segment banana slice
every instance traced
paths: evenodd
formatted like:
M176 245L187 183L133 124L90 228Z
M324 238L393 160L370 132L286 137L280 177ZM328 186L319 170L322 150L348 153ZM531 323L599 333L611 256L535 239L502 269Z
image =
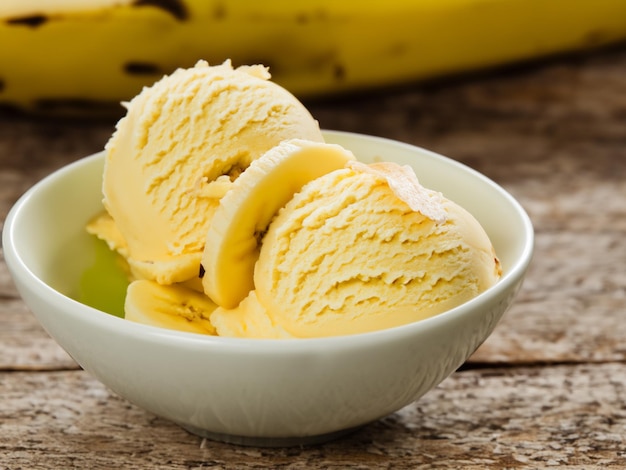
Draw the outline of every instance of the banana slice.
M117 252L126 259L128 256L128 248L127 244L112 218L108 212L104 211L89 221L86 227L87 232L106 242L110 249Z
M337 169L343 168L347 162L356 160L352 153L340 146L297 139L285 140L253 162L235 181L231 189L221 200L208 231L202 261L204 271L203 282L204 291L211 299L224 308L235 308L254 287L253 278L254 266L258 258L260 241L274 215L308 182Z
M163 285L147 280L138 280L131 283L128 287L124 307L126 319L132 321L158 327L188 332L215 335L216 331L209 319L210 315L217 306L204 294L193 289L180 285Z

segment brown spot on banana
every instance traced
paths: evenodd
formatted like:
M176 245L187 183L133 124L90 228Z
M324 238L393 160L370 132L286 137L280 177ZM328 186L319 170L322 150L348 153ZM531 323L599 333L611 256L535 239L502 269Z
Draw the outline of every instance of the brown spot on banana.
M9 25L24 26L33 28L37 28L49 20L49 17L43 14L34 14L32 15L17 17L9 18L4 21Z
M397 44L392 44L387 50L389 55L398 57L403 56L409 53L410 52L410 48L408 44L406 43L395 43Z
M602 44L606 42L608 34L605 30L599 29L594 29L589 31L588 31L582 41L584 46L590 47L594 47Z
M138 7L149 6L159 8L165 11L170 14L175 18L180 21L185 21L189 18L189 13L186 7L181 0L135 0L134 5Z
M220 20L224 19L227 15L226 6L222 3L217 3L214 8L213 13L213 18L216 20Z
M132 61L134 62L127 62L123 68L125 72L130 75L158 75L166 73L157 64L146 62Z
M342 65L338 64L335 64L333 68L333 76L336 81L343 81L345 78L346 73L345 69Z
M295 16L295 22L299 24L307 24L313 22L325 22L330 21L330 16L327 11L322 9L317 9L319 10L297 12Z

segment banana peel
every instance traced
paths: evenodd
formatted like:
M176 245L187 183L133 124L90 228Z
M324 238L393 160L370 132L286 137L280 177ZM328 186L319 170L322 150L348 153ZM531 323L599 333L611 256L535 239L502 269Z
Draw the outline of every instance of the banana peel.
M235 65L260 63L269 66L274 80L300 99L391 86L561 53L604 46L626 38L626 2L622 0L396 0L381 2L371 0L337 2L333 0L241 2L226 2L222 0L8 0L0 5L0 101L0 106L40 113L124 112L119 103L130 99L144 87L179 67L190 67L201 58L215 64L230 58Z

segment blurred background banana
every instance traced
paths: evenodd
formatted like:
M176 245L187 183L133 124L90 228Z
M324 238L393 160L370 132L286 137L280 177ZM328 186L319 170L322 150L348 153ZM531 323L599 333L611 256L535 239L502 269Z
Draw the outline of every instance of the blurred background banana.
M310 0L301 3L288 0L245 1L203 0L5 0L0 5L0 106L40 113L123 113L119 101L128 100L143 88L178 67L189 67L202 58L216 65L231 57L234 65L261 63L269 66L274 80L302 98L386 87L561 53L599 47L626 38L626 0L424 0L354 1Z

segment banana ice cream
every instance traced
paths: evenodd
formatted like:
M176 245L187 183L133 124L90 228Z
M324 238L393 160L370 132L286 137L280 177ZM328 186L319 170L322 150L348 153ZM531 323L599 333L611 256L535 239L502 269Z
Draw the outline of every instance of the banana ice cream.
M301 338L360 333L401 325L438 314L469 300L495 283L500 278L500 266L488 237L475 218L457 204L420 185L412 170L392 163L366 165L350 161L346 168L334 171L312 181L295 194L272 221L264 238L254 272L255 292L235 309L217 308L210 318L220 335L266 338L294 337Z
M355 334L398 326L436 315L468 301L499 281L501 266L485 231L471 214L439 193L423 187L410 167L387 162L365 165L347 149L324 142L316 121L291 94L269 81L268 70L260 66L233 69L229 62L213 68L201 61L194 68L178 71L147 89L127 104L128 112L107 145L103 188L106 213L91 222L87 230L103 239L128 262L131 281L126 295L125 316L132 321L197 333L243 338L306 338Z
M107 144L103 188L105 206L126 244L122 249L131 267L139 276L165 284L188 280L197 275L207 230L220 198L226 193L234 180L256 159L283 140L297 137L322 142L322 138L318 123L294 96L271 81L268 70L262 66L245 66L234 69L229 62L214 67L201 60L194 68L180 69L144 90L126 105L128 114L118 122L116 131Z

